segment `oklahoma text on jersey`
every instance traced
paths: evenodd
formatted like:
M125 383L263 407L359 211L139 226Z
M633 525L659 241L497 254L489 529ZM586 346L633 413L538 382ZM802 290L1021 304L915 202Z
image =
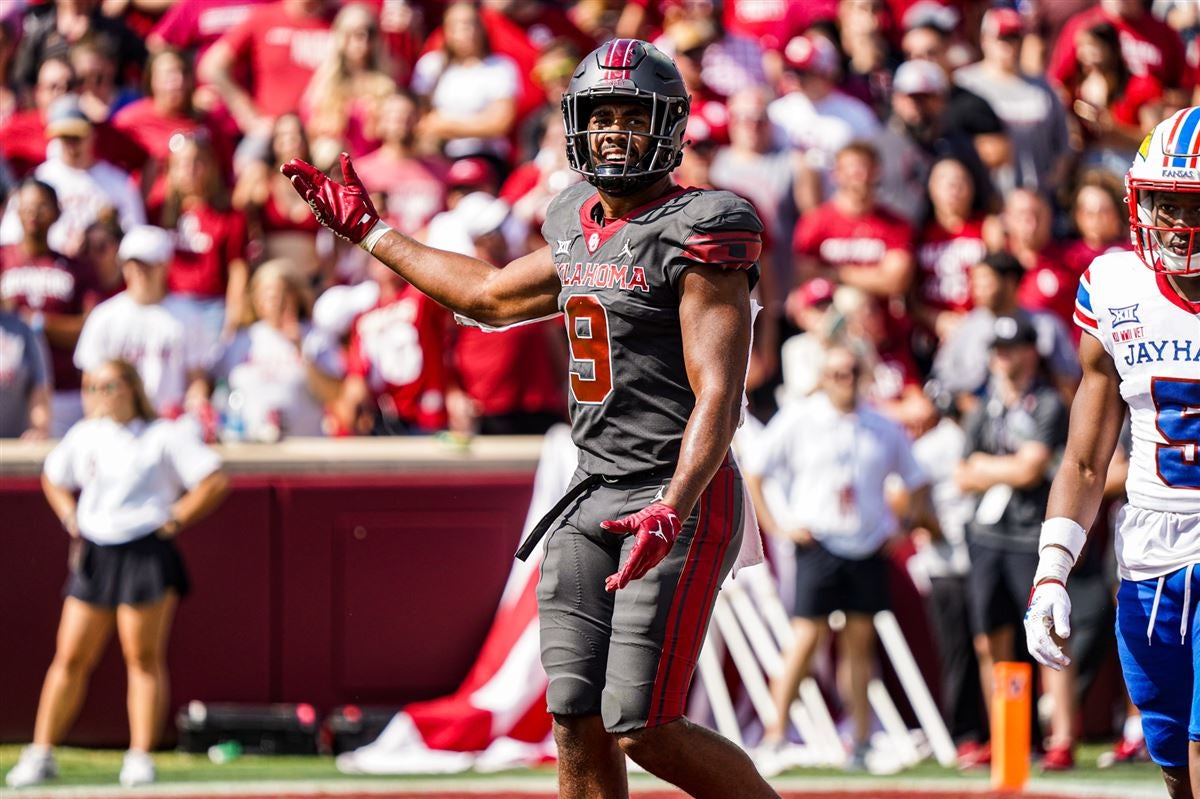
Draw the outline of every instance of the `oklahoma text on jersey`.
M644 268L636 265L625 265L602 263L584 263L578 262L573 265L568 262L555 264L562 286L585 286L597 288L619 288L626 291L637 291L648 293L649 289Z

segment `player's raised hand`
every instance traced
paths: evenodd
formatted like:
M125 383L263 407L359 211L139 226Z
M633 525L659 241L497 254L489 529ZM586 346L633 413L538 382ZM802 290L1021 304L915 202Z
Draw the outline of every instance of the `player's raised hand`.
M635 534L635 542L628 559L618 572L606 578L605 589L611 592L624 588L633 580L641 578L652 568L664 559L682 528L682 524L674 508L662 502L655 502L638 512L621 519L601 522L601 528L611 533L620 535Z
M1061 639L1068 639L1071 633L1070 624L1071 603L1068 594L1062 583L1055 581L1046 581L1037 584L1032 591L1024 619L1027 647L1031 655L1041 664L1060 670L1070 664L1071 660L1051 636L1051 630Z
M348 154L342 152L340 159L345 185L341 184L329 178L311 164L300 159L293 159L280 167L281 172L288 177L295 189L311 208L317 221L339 236L355 244L361 244L376 225L380 223L380 217L355 171Z

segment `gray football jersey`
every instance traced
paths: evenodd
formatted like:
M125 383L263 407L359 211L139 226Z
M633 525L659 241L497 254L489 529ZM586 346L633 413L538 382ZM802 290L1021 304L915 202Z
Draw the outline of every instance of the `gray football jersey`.
M678 457L683 431L696 401L686 374L678 308L683 273L700 264L746 271L752 285L757 280L762 224L749 202L729 192L678 187L660 199L601 225L596 188L581 182L562 192L550 205L542 231L551 248L562 287L559 296L570 345L569 398L574 440L580 451L580 465L587 473L618 477L672 468Z

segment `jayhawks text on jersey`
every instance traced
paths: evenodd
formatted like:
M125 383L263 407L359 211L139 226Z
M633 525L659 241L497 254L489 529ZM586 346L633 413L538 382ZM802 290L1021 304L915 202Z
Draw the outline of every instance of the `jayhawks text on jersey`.
M1130 409L1133 441L1127 489L1130 506L1172 514L1200 514L1200 305L1180 297L1163 274L1148 270L1134 253L1122 252L1099 256L1080 279L1074 319L1082 329L1096 338L1110 355L1120 377L1120 393ZM1181 563L1200 561L1200 536L1177 536L1175 541L1162 529L1137 529L1136 525L1117 526L1117 557L1123 578L1141 580L1171 572Z

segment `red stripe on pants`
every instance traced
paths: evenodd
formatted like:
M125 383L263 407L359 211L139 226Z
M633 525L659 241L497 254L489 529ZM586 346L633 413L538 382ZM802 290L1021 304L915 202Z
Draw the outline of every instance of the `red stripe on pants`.
M714 595L719 586L720 570L733 537L734 469L722 467L702 496L697 528L683 566L666 622L664 639L647 719L648 728L668 722L682 715L688 690L707 628Z

